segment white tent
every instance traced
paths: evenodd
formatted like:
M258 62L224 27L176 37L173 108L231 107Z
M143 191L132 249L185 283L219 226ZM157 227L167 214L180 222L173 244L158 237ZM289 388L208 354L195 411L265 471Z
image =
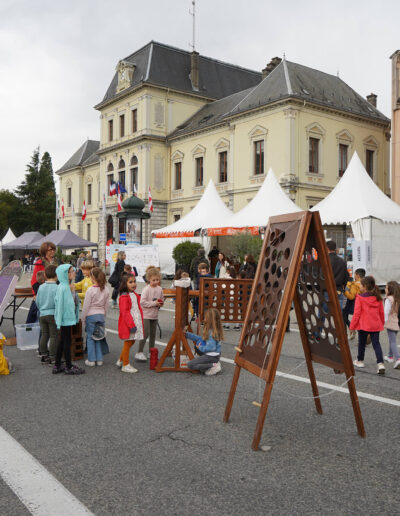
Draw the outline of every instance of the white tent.
M155 238L176 237L186 237L193 236L197 230L208 227L215 222L228 220L234 214L229 210L220 197L212 180L210 180L201 198L193 209L186 215L174 223L158 230L153 231L152 234Z
M356 240L366 240L371 241L371 268L370 273L374 275L377 283L382 284L389 280L395 280L400 281L400 262L399 258L400 242L400 206L387 197L373 181L365 169L358 155L355 152L343 176L335 187L325 199L312 208L312 211L319 211L323 224L351 224L354 235Z
M233 233L235 228L247 228L253 232L258 233L259 228L268 224L269 217L277 215L302 211L286 194L278 182L272 169L270 168L266 177L262 185L257 193L250 203L241 210L230 216L230 218L223 220L224 225L222 227L219 220L215 220L211 225L207 226L209 235L218 234L228 234ZM226 233L221 233L224 228Z
M3 251L2 246L11 242L16 239L15 235L14 234L11 229L12 228L9 228L6 234L3 238L0 243L0 266L3 262Z

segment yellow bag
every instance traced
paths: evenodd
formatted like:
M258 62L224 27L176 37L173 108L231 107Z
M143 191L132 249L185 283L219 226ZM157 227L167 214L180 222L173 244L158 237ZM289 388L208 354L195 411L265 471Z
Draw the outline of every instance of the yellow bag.
M2 333L0 333L0 375L7 375L9 374L9 370L8 365L3 353L3 346L6 339Z

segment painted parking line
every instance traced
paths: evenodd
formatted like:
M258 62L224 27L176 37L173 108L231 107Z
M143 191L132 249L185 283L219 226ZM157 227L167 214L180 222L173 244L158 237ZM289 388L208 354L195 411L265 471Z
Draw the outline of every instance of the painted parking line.
M55 514L59 516L87 516L93 514L74 496L43 466L18 443L18 442L0 426L0 476L26 507L33 516L51 516Z

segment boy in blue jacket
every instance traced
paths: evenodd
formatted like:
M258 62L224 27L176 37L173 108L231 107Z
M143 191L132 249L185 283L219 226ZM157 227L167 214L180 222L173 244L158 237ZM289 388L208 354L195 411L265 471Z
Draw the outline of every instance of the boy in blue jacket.
M195 353L199 356L188 362L188 368L192 370L198 370L204 372L208 376L215 375L221 371L220 359L221 351L221 345L220 341L224 338L220 315L219 311L214 308L209 308L205 314L203 332L203 338L195 334L189 332L185 332L187 338L195 342Z
M57 345L55 364L52 372L55 374L63 372L72 375L85 373L85 370L71 364L71 327L78 323L79 317L79 299L75 292L73 282L75 275L75 269L68 264L64 264L56 268L56 272L59 282L55 298L55 311L54 316L57 327L60 331L60 338ZM66 367L61 367L61 359L64 352Z
M41 334L39 346L39 354L42 363L47 363L54 366L56 352L58 332L54 317L55 309L55 298L58 286L56 282L57 278L55 265L50 264L45 267L45 282L39 286L36 298L36 304L40 314L40 324ZM49 341L49 350L47 347Z

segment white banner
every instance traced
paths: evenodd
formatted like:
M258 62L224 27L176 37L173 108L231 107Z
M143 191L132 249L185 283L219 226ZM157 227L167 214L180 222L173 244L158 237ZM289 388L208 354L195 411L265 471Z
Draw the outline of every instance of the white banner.
M111 245L106 247L106 258L110 265L110 275L112 274L117 260L118 251L124 251L126 255L125 263L130 265L138 270L138 281L143 282L143 276L148 266L152 265L159 267L160 263L159 258L158 247L151 245Z

